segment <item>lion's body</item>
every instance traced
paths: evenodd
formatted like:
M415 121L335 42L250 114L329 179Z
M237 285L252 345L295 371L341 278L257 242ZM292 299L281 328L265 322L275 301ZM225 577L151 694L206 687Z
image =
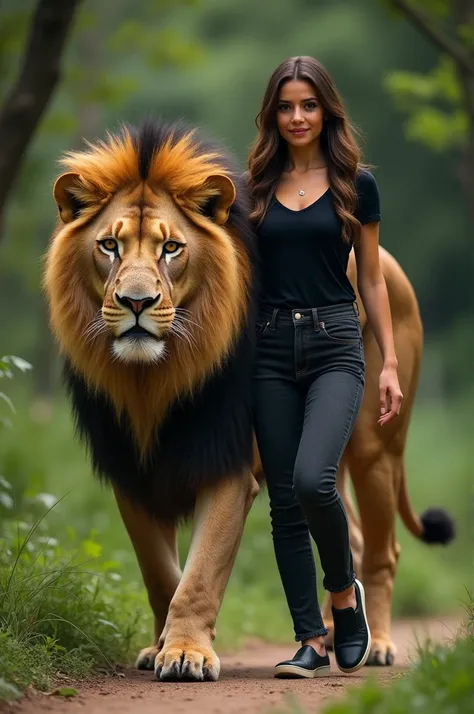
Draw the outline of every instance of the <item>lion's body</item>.
M239 544L247 514L258 490L258 463L254 460L251 413L251 378L255 317L254 235L249 226L245 189L221 152L199 142L193 134L175 127L145 126L137 136L128 131L84 152L69 154L63 162L69 170L56 181L54 192L61 219L49 246L44 283L50 307L51 325L65 359L65 377L80 434L87 443L96 473L112 484L120 513L133 543L155 617L155 637L151 647L141 651L136 665L154 669L160 679L218 679L220 663L212 647L217 616ZM382 430L375 425L378 403L375 397L380 358L370 327L363 327L368 376L365 403L344 457L356 487L365 542L362 570L368 594L369 619L382 622L381 640L388 649L390 600L397 553L393 528L399 495L413 532L423 531L400 485L407 430L420 365L422 334L417 305L411 286L398 265L384 250L380 257L389 292L405 405L399 418ZM177 524L192 513L194 522L193 539L183 574L177 552ZM350 530L359 556L360 535L354 511Z

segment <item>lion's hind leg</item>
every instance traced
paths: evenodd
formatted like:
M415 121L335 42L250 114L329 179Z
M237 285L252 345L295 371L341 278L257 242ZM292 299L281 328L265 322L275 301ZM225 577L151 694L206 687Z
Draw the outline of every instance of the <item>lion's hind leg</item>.
M349 458L350 470L360 511L364 544L361 579L365 588L367 614L372 640L371 652L367 664L384 666L394 664L396 649L391 637L391 605L394 582L399 554L399 547L396 540L395 523L397 511L398 490L403 454L395 454L381 449L376 458L363 458L360 453Z
M141 650L136 660L136 668L154 670L155 660L160 648L160 637L163 630L171 601L181 578L177 545L177 528L172 524L165 524L157 522L143 509L133 505L115 490L115 495L120 513L134 548L147 591L148 597L154 616L154 637L150 646Z

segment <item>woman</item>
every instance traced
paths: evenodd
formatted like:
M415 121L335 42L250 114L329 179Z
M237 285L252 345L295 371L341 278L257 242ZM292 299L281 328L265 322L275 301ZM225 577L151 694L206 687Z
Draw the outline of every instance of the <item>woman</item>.
M358 145L337 90L327 70L315 59L305 56L286 59L271 75L257 120L259 133L249 159L248 183L253 203L251 218L257 230L262 280L254 378L255 431L270 498L273 542L278 566L300 648L293 658L275 666L276 677L313 677L327 674L330 666L323 639L326 633L317 599L315 568L309 533L317 545L324 574L323 586L330 592L334 622L334 648L337 665L344 672L354 672L366 663L371 643L362 584L355 577L345 510L335 486L339 460L349 439L362 402L365 379L363 346L355 294L346 272L349 254L354 246L360 296L383 357L383 367L379 380L381 405L378 423L382 428L400 412L402 397L399 385L388 296L378 257L380 211L377 185L372 174L361 167Z

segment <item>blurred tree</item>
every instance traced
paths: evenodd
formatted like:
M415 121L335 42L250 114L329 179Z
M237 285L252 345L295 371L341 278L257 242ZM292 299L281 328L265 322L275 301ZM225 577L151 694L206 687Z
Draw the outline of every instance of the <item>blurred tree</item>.
M394 72L387 77L386 86L402 109L410 114L406 129L407 137L421 142L438 153L453 148L461 153L461 168L459 174L467 199L471 217L474 222L474 0L389 0L390 6L398 9L407 19L441 54L438 64L432 71L425 74L410 72Z
M61 76L61 59L76 9L82 0L38 0L33 16L23 55L21 68L17 81L7 95L0 111L0 144L2 148L0 155L0 227L3 208L19 170L23 157ZM0 228L0 240L3 235Z

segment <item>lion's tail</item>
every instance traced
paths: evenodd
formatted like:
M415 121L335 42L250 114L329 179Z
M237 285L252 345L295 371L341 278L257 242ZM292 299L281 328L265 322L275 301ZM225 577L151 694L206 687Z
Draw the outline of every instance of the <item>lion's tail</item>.
M431 508L427 510L420 516L415 512L411 504L408 492L405 465L403 462L400 483L398 508L400 516L407 529L416 537L426 543L431 544L441 544L445 545L455 538L455 522L445 510L440 508Z

